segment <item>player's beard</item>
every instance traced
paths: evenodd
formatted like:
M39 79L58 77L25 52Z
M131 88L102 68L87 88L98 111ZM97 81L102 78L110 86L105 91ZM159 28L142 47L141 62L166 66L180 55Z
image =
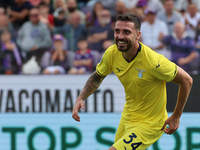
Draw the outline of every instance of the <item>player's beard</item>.
M131 47L133 47L134 42L130 40L123 40L115 39L115 42L117 46L119 51L124 52L129 51L127 50L131 49ZM123 46L121 46L117 43L120 41L125 42L125 45Z

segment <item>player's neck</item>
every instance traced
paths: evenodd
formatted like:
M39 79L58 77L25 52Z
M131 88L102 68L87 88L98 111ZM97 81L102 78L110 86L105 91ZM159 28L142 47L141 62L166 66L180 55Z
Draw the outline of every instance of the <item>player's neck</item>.
M131 47L128 51L124 52L122 52L123 57L128 61L130 61L136 56L138 52L139 44L137 41L133 46L134 47Z

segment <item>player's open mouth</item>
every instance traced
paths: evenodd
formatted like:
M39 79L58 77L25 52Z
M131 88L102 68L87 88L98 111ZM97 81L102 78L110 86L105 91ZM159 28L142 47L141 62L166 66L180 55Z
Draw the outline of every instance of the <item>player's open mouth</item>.
M126 42L124 41L118 41L118 45L121 46L125 46Z

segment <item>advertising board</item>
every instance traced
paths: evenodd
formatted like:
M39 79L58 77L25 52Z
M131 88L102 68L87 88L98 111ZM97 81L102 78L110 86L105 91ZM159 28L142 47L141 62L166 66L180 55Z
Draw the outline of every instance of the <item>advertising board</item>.
M116 130L121 117L120 113L81 113L80 115L81 119L80 123L73 120L70 113L65 114L63 113L56 113L52 114L42 113L34 113L30 114L1 114L0 135L0 150L106 150L113 144ZM148 150L200 150L200 114L192 113L184 113L181 119L180 128L172 135L168 135L164 134L155 144L148 148Z

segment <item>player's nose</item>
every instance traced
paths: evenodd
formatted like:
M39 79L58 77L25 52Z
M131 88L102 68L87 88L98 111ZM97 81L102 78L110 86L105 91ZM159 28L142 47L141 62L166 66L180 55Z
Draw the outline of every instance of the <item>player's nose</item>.
M124 37L125 36L121 33L118 34L118 39L123 39Z

